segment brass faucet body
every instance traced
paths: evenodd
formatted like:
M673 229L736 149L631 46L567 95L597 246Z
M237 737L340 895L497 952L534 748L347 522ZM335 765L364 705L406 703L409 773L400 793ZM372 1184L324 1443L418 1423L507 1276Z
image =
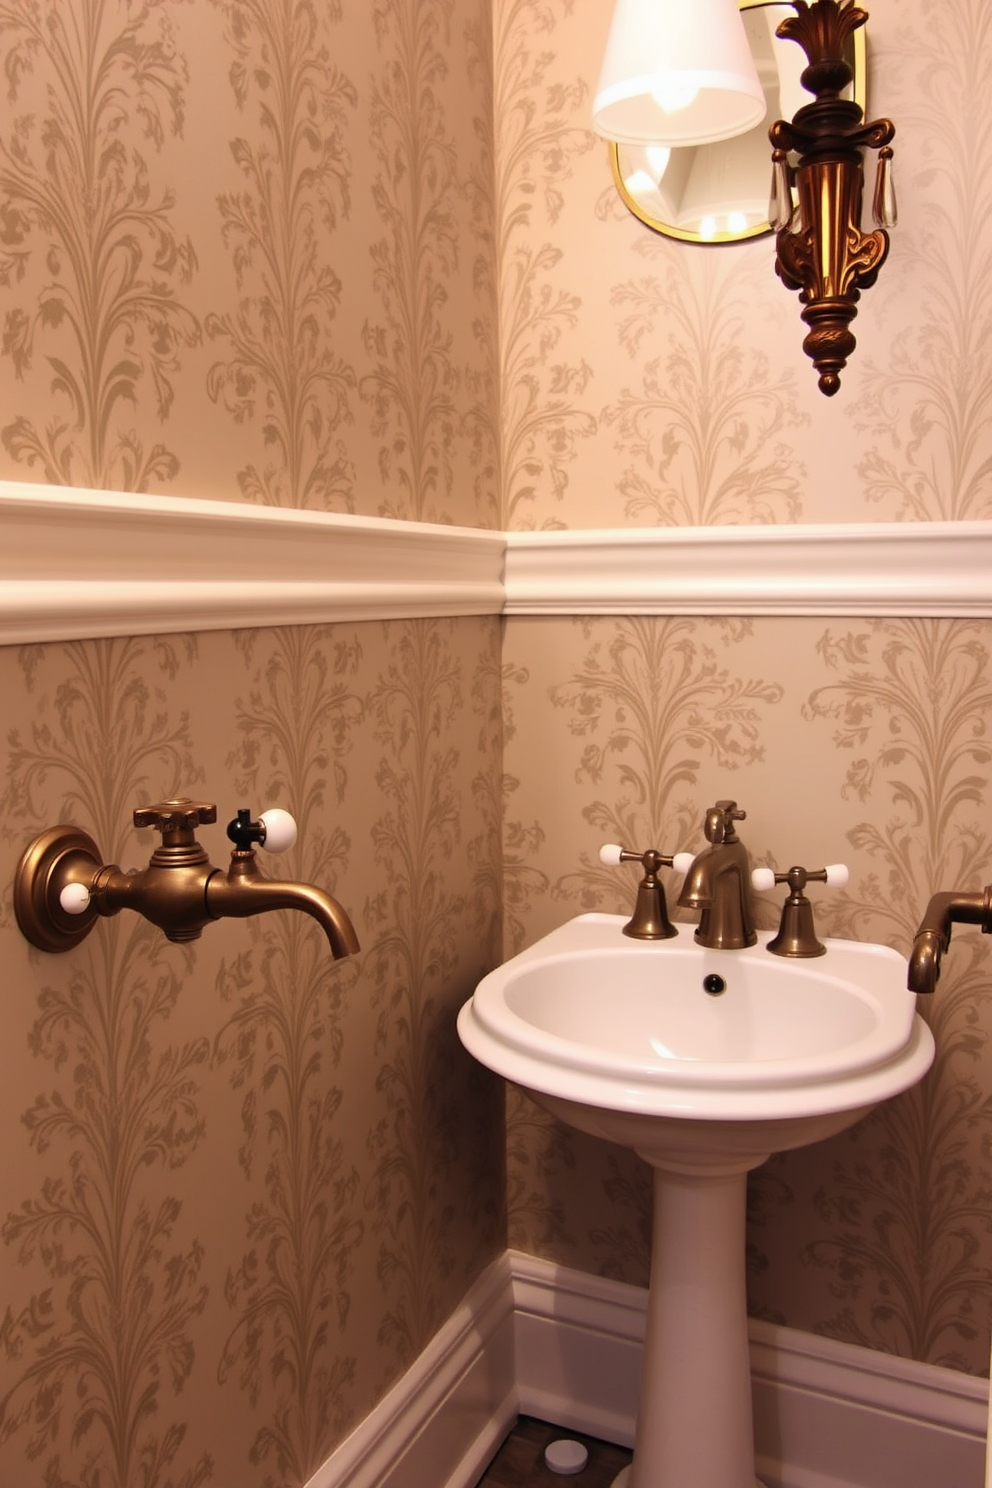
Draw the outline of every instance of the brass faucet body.
M907 984L909 990L918 994L933 994L939 979L942 956L949 946L953 923L977 924L985 934L992 933L992 884L975 893L938 892L932 896L916 933L908 961Z
M353 925L340 903L313 885L266 879L258 867L253 848L235 847L227 873L213 865L194 835L197 825L216 821L215 805L182 799L135 810L134 827L155 826L163 836L145 869L128 872L102 862L98 847L88 835L72 826L56 826L35 839L24 852L15 876L14 898L15 916L24 936L39 948L53 953L69 950L87 935L99 917L109 917L129 908L159 927L170 941L183 944L199 938L205 925L225 917L242 918L276 909L296 909L308 914L322 926L335 959L357 952L360 946ZM76 884L89 893L80 913L68 913L61 903L64 890Z
M735 800L721 800L707 811L704 821L704 833L710 846L695 858L685 876L678 902L681 907L699 911L701 917L694 936L697 943L709 949L739 949L755 944L757 939L750 902L750 865L747 850L735 831L734 822L746 819L746 813L738 809Z

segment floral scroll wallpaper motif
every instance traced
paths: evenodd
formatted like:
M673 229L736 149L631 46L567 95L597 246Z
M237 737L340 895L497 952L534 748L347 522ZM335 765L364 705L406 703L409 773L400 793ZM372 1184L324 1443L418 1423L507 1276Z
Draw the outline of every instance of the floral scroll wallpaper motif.
M3 800L5 882L9 884L19 845L52 820L84 820L111 860L137 866L153 843L129 828L133 803L179 793L219 798L222 822L240 802L294 805L301 837L277 871L327 886L352 913L364 952L334 964L321 931L306 916L279 914L213 925L193 947L173 947L136 916L116 918L63 958L32 952L4 916L16 963L6 1039L17 1070L6 1083L3 1360L0 1456L12 1480L88 1484L303 1483L430 1336L501 1243L498 1089L480 1080L455 1041L454 1012L493 958L498 824L476 784L499 690L494 622L420 621L138 641L104 641L3 652L4 686L30 703L7 733ZM224 861L223 829L200 829L215 862Z
M985 621L620 617L398 621L10 648L0 651L0 840L5 1019L0 1065L0 1480L65 1488L299 1487L407 1366L506 1242L593 1272L643 1282L651 1237L647 1173L633 1157L559 1127L516 1091L506 1097L458 1049L453 1016L483 970L576 912L628 907L635 877L598 865L602 840L691 849L710 800L733 794L747 810L746 840L758 862L849 862L849 887L816 895L821 931L907 946L930 891L992 879L992 627ZM802 351L798 305L773 276L769 241L710 251L656 238L620 206L586 115L610 12L605 0L0 0L5 107L0 123L0 477L490 527L601 527L990 518L992 144L984 104L992 25L984 0L871 5L871 110L895 118L901 220L889 260L854 322L860 343L836 400L823 400ZM751 1306L760 1317L977 1374L988 1368L992 1243L988 957L980 936L960 931L929 1005L939 1059L925 1083L848 1134L754 1174L748 1246ZM216 925L184 949L122 915L63 958L32 952L13 926L10 883L22 846L47 824L77 821L124 867L147 859L151 834L130 829L132 807L179 792L217 801L221 823L241 805L292 808L301 838L276 872L324 883L352 913L364 951L332 965L316 927L289 914ZM223 827L202 834L222 861Z

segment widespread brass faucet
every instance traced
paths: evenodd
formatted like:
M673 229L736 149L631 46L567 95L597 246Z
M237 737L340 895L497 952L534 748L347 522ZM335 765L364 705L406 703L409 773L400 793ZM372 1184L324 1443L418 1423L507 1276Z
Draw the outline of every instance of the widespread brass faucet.
M338 901L313 885L267 879L259 869L253 848L266 843L270 850L285 850L295 840L296 826L289 814L277 809L263 813L257 823L242 809L226 830L234 846L228 871L214 867L194 835L198 825L216 822L215 805L180 798L133 811L134 827L155 827L163 838L144 869L124 872L116 865L105 865L95 841L77 827L61 825L44 832L27 847L16 870L14 889L15 918L24 936L40 950L63 952L82 942L100 916L110 917L125 909L135 910L163 930L168 940L182 944L199 938L205 925L225 917L242 918L276 909L297 909L313 917L325 932L335 960L357 952L360 944L351 921Z
M711 949L738 949L755 944L757 938L750 905L751 876L747 850L736 834L734 823L747 817L733 800L721 800L706 812L703 829L710 846L694 858L686 874L678 901L681 907L700 911L700 920L694 936L697 943Z
M984 934L992 933L992 884L975 893L938 892L932 896L916 933L908 962L907 985L910 991L920 994L934 993L939 978L942 956L949 946L953 923L978 924Z

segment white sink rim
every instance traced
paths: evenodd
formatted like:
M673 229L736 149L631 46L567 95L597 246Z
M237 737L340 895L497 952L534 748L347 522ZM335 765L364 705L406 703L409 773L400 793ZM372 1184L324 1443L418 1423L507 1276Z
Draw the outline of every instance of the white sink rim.
M506 1078L533 1091L600 1108L685 1119L758 1120L816 1115L871 1106L909 1087L924 1074L934 1058L933 1038L905 985L905 959L891 948L853 941L827 940L827 955L806 961L772 956L765 948L772 932L759 932L758 945L741 951L709 951L694 944L694 926L681 926L675 939L644 943L621 935L627 916L586 914L567 922L486 976L459 1014L458 1027L463 1044L484 1064ZM683 965L687 952L699 959L699 976L715 971L726 977L730 987L719 1003L732 996L734 975L758 970L779 981L795 975L838 986L869 1010L875 1023L863 1036L824 1055L750 1062L652 1058L648 1063L542 1030L514 1011L505 998L524 972L603 954L621 954L629 963L662 967L673 951Z

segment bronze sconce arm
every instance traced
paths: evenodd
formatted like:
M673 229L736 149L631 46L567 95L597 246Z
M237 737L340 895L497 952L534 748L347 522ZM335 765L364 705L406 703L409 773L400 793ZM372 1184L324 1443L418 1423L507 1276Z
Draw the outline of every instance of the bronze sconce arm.
M77 827L62 825L49 829L32 842L22 855L14 881L14 908L18 925L32 945L49 952L63 952L82 942L100 916L110 917L125 909L135 910L163 930L168 940L182 944L199 938L205 925L224 917L242 918L276 909L297 909L319 922L336 960L360 950L352 922L338 901L311 884L272 881L262 874L255 859L254 845L268 843L271 850L284 850L295 840L295 822L283 811L264 812L257 823L243 809L227 829L234 846L228 871L214 867L194 835L198 825L216 822L216 806L181 798L134 810L134 827L155 827L163 836L145 869L124 872L116 865L106 865L94 840Z

